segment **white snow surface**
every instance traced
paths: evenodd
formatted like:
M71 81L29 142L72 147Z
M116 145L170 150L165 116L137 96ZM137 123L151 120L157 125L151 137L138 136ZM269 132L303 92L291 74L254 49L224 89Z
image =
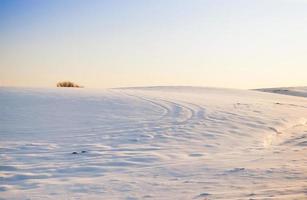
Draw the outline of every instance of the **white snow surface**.
M58 88L52 89L0 88L0 199L122 199L126 200L149 199L183 199L307 199L307 98L298 97L243 90L191 87L148 87L137 88L98 90Z
M274 88L270 88L256 89L260 91L274 93L288 95L296 96L307 97L307 86L305 87L286 87Z

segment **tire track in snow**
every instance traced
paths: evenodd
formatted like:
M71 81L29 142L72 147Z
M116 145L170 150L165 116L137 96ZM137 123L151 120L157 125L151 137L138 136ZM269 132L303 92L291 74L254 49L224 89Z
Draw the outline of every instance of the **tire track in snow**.
M205 109L195 104L190 103L186 102L176 102L173 100L169 100L158 98L153 98L145 97L147 98L134 94L130 94L126 92L120 91L124 94L132 97L137 98L155 105L165 110L165 111L159 120L164 120L167 118L171 118L172 124L173 125L185 125L192 120L202 120L205 118L204 113L205 113Z

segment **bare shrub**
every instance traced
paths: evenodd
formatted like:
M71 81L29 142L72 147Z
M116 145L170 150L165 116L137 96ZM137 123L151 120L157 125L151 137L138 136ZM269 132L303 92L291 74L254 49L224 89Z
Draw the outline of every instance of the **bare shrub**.
M63 82L58 82L57 85L57 87L71 87L80 88L82 87L72 82L68 81L61 81Z

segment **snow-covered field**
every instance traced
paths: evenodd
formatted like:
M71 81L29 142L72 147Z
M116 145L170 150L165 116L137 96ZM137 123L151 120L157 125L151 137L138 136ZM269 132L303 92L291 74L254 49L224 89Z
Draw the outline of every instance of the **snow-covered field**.
M282 94L287 95L298 96L307 97L307 87L283 87L281 88L271 88L257 89L257 90L265 92L268 92Z
M148 87L139 88L99 90L79 89L32 89L0 88L0 199L122 199L126 200L145 199L183 199L307 199L307 98L267 93L255 91L189 87Z

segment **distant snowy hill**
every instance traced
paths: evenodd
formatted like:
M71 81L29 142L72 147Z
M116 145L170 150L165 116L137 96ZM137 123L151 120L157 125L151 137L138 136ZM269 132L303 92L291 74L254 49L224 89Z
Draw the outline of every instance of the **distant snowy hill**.
M276 93L280 94L296 96L307 97L307 86L303 87L289 87L273 88L268 88L256 89L256 90L265 92Z

